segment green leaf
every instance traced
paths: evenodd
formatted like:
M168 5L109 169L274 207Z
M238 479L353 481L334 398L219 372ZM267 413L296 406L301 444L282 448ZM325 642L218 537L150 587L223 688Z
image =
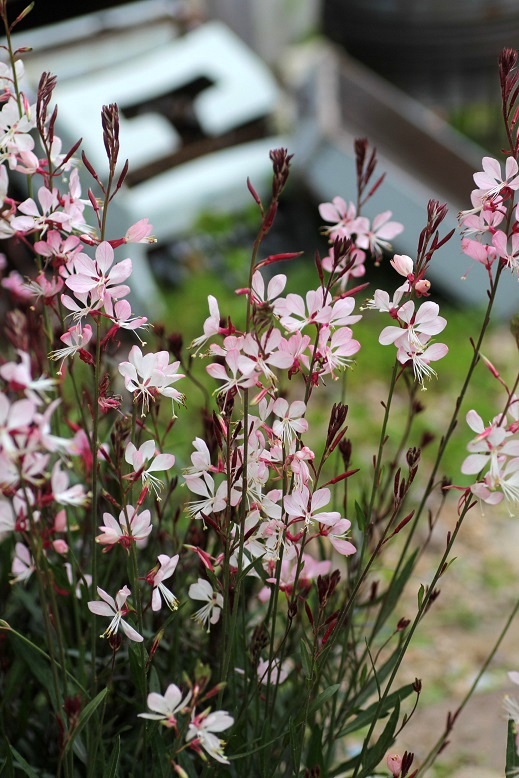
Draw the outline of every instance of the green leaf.
M380 702L376 701L364 710L359 712L357 716L336 735L336 738L340 738L364 728L370 724ZM385 717L389 711L414 692L413 684L409 684L388 695L382 704L379 714L380 719Z
M377 688L380 687L384 681L392 671L400 655L400 648L396 647L393 653L377 672L376 679L373 675L368 682L364 681L360 687L360 690L356 697L352 699L350 705L351 709L360 708L363 703L373 694L377 692ZM377 687L377 679L378 681L378 687Z
M105 774L105 778L117 778L119 769L120 749L120 737L116 737L115 744L111 754L106 773Z
M390 717L382 733L376 743L364 753L363 762L364 767L356 778L371 778L373 771L381 762L394 741L394 736L398 723L400 706L398 702ZM330 773L330 778L341 775L347 771L357 767L360 758L360 754L357 755L334 768Z
M10 750L14 759L15 766L21 769L28 778L39 778L38 774L27 762L11 744L10 746Z
M423 584L421 584L418 593L418 608L421 609L425 593L425 589Z
M400 704L398 701L382 733L378 740L372 748L368 750L365 759L365 766L363 770L357 778L368 778L372 772L381 762L394 741L395 732L399 722Z
M129 647L130 676L136 688L140 698L146 698L147 693L146 684L143 667L143 649L141 644L132 642Z
M0 775L3 778L14 778L14 769L13 765L11 747L6 737L2 744L2 749L3 763L0 768Z
M103 701L108 693L108 689L106 688L97 694L95 698L88 703L82 711L80 715L76 726L72 731L64 749L64 753L66 753L82 730L95 712L98 707Z
M335 695L340 687L340 684L333 684L319 694L309 707L308 716L312 715L315 712L328 700Z
M148 737L151 742L151 746L153 755L153 774L154 778L170 778L171 774L171 768L162 736L161 728L157 726L150 726L149 722L145 721L145 726L148 727ZM182 753L178 755L178 763L191 775L187 768L191 763L187 754Z
M294 767L296 766L299 758L298 753L299 755L300 738L298 730L299 730L294 717L292 715L289 719L289 731L290 747L292 763Z
M28 669L36 679L46 690L54 710L57 712L60 706L56 697L55 689L51 670L49 664L39 651L28 642L18 639L17 635L13 632L9 632L8 635L15 640L17 656L21 657L24 661Z
M311 731L309 741L308 749L305 756L305 764L310 768L320 767L320 775L324 775L324 762L322 748L322 744L323 732L321 727L315 726L311 728Z
M388 618L391 614L398 603L403 590L413 570L415 561L419 549L416 549L407 560L400 574L391 584L383 597L382 604L376 619L374 634L377 634Z
M508 729L506 751L506 765L505 774L507 775L516 768L519 768L519 757L517 753L517 749L515 740L516 734L516 727L515 722L511 719L508 720Z
M363 510L357 501L355 503L355 510L357 522L359 529L363 532L365 531L367 524L367 518Z
M313 663L306 644L305 640L301 638L301 659L306 678L309 680L311 680L313 676Z

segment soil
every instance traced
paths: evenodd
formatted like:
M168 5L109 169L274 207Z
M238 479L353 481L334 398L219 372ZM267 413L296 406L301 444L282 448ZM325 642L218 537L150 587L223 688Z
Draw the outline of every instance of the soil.
M408 682L417 677L422 680L423 690L418 710L401 734L394 750L399 754L406 750L414 752L417 766L443 731L448 711L454 712L473 683L477 673L496 641L517 598L517 550L519 546L519 522L502 508L485 507L484 514L478 505L466 516L455 549L457 558L441 580L441 593L416 635L407 657L401 681ZM504 775L507 724L503 708L503 698L506 693L519 698L519 688L508 680L507 671L519 669L519 662L515 648L519 639L519 619L515 619L478 686L473 696L457 720L448 745L426 775L436 778L499 778ZM410 590L416 592L421 582L427 584L434 571L433 562L444 549L447 532L453 528L445 519L437 528L430 548L417 570L415 585ZM416 601L409 606L416 608Z

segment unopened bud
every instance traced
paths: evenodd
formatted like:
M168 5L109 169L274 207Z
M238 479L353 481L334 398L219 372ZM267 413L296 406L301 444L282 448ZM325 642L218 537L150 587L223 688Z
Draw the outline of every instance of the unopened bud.
M390 262L391 266L401 275L407 278L408 276L413 274L414 264L412 258L406 255L401 255L395 254L393 258Z
M416 283L414 287L416 292L418 296L427 296L429 292L431 286L431 282L425 279L422 279Z

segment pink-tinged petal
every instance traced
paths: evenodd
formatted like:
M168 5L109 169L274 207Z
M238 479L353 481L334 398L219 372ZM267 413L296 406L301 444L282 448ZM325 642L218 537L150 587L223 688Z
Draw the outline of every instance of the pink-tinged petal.
M143 443L140 447L139 452L142 457L145 461L152 458L155 453L155 440L148 440Z
M486 503L492 505L496 505L500 503L504 498L503 493L498 491L493 492L492 493L484 483L475 483L471 488L471 492L477 497L482 500Z
M161 598L160 592L158 587L154 587L152 594L152 599L151 603L152 611L157 612L161 610L162 603ZM151 706L148 700L148 707L152 707Z
M117 609L120 610L124 605L128 597L131 593L130 589L126 585L117 592L115 599L117 605Z
M67 278L65 282L66 286L76 293L82 294L86 294L96 287L96 281L85 275L74 275Z
M74 272L80 274L91 276L97 276L98 274L96 269L95 264L91 258L87 255L81 252L75 255L73 262Z
M465 238L462 241L462 250L466 255L483 264L488 263L488 247L476 241Z
M267 298L271 300L276 297L282 293L286 285L287 281L287 276L283 274L276 274L270 281L268 285L267 292Z
M29 216L36 217L36 218L40 216L39 211L33 199L29 198L18 205L18 210L24 214Z
M56 205L56 201L54 193L50 191L45 187L41 187L38 192L38 198L42 207L44 213L48 213L53 210Z
M290 407L290 418L293 419L302 416L306 411L306 404L302 401L294 401Z
M97 615L105 616L110 617L114 616L115 610L106 603L97 601L88 602L88 607L91 612Z
M108 593L99 587L97 587L97 592L98 594L101 598L103 600L110 605L113 611L115 611L116 610L115 601L112 596L108 594Z
M492 237L492 243L497 252L500 257L506 257L508 253L507 241L507 237L505 233L501 231L496 231Z
M415 307L414 302L410 300L402 305L398 310L398 319L409 325L414 314Z
M505 170L505 176L507 180L508 180L514 176L518 173L518 166L517 162L513 156L509 156L506 161Z
M428 361L436 361L442 358L447 354L449 350L446 344L436 343L428 347L423 353L423 358Z
M287 369L291 367L293 363L293 356L285 352L276 352L270 355L269 354L267 361L269 365L276 367L280 369Z
M13 403L10 408L8 419L8 426L11 430L26 426L31 423L36 409L34 403L28 399L23 399Z
M106 524L101 529L111 529L119 535L121 534L121 527L118 521L109 513L105 512L103 515L103 520Z
M357 549L352 543L346 540L340 538L334 537L331 533L328 538L337 552L343 555L350 555L355 553Z
M121 619L120 626L126 636L131 640L135 642L143 642L144 638L133 628L129 624Z
M223 365L215 363L212 363L208 365L207 364L206 369L207 373L212 377L218 380L227 380L228 376L226 371Z
M114 258L114 251L110 244L106 241L102 241L97 248L95 254L96 261L102 273L105 274L112 265Z
M405 331L401 328L393 326L386 326L382 331L379 336L379 343L383 345L388 345L395 342L399 338L403 335L405 335Z
M169 470L174 465L175 461L175 456L171 454L160 454L154 459L152 463L148 469L148 472L161 471Z
M485 430L485 426L481 417L474 409L468 411L466 415L466 421L470 428L474 431L479 434Z
M311 503L312 508L312 512L316 511L328 504L330 500L331 496L330 489L326 487L320 489L313 493Z
M471 475L479 473L489 462L488 456L481 454L471 454L466 458L462 464L461 468L461 472L466 475Z
M132 271L132 260L128 258L116 264L112 269L109 276L110 280L110 285L119 284L127 279L131 275Z

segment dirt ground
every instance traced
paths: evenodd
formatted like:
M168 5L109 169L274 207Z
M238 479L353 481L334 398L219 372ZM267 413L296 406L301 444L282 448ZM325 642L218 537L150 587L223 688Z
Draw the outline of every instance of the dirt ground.
M473 682L478 671L500 633L519 595L517 581L519 538L519 519L500 508L485 507L484 514L477 505L467 516L460 532L455 561L441 580L441 593L418 632L406 660L405 673L401 679L407 682L417 677L423 681L423 690L418 711L400 735L395 751L401 753L406 750L415 752L417 767L443 730L448 712L456 709ZM470 701L457 720L450 743L427 774L434 778L501 778L504 774L507 723L503 710L503 698L506 693L519 698L519 688L508 680L507 671L519 669L519 658L516 649L519 639L519 618L516 618ZM428 553L422 561L416 576L415 591L433 575L432 558L444 549L446 533L451 528L445 520L437 529Z

